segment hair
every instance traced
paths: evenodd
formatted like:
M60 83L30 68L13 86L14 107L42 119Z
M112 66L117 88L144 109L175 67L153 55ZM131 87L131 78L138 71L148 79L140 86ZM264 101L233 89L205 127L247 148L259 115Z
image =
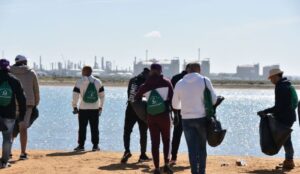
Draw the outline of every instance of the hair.
M143 73L149 73L150 72L149 68L144 68L143 71Z
M27 61L22 61L21 62L17 62L16 61L15 66L20 66L27 65Z
M280 74L277 74L278 77L283 78L283 73L278 73Z
M89 76L93 73L91 72L93 72L91 66L85 66L82 68L82 72L86 72L88 77Z
M186 70L190 73L194 73L195 72L200 73L201 69L201 67L199 63L195 62L191 63L189 63L186 68L188 69Z

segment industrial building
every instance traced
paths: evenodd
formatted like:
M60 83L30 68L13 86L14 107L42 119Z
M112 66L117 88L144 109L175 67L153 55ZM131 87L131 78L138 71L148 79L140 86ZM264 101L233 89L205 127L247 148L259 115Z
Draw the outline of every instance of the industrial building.
M272 69L280 69L280 65L272 65L268 66L264 66L263 69L263 79L267 79L269 75L269 71Z
M137 62L135 57L133 72L134 77L135 76L142 72L145 67L150 68L150 65L154 63L160 63L158 64L162 65L162 71L163 75L169 78L170 78L176 74L178 74L180 70L179 71L180 65L180 63L178 58L176 58L169 60L161 60L153 59L141 61Z
M236 75L241 80L258 80L260 76L259 75L259 64L255 64L253 65L241 65L237 66Z

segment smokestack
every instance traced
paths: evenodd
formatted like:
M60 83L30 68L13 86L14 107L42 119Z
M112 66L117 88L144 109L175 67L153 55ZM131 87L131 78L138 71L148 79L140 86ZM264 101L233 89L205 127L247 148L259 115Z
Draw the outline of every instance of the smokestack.
M200 48L198 48L198 60L200 64Z
M146 50L146 61L148 61L148 50Z
M104 70L105 68L104 61L104 57L102 57L101 60L101 69Z
M43 70L42 63L42 56L40 56L39 59L39 64L41 65L39 65L41 72Z

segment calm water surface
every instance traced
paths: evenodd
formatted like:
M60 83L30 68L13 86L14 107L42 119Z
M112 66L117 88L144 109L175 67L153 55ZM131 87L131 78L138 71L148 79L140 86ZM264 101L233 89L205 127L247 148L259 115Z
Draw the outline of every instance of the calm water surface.
M218 109L218 118L222 121L223 127L229 130L222 145L216 148L208 148L209 155L241 155L264 156L260 150L258 128L260 119L256 116L256 112L265 108L273 105L274 99L274 93L272 89L216 89L217 93L224 96L226 99L222 105ZM29 130L29 149L72 150L77 144L77 131L78 127L77 116L72 114L71 100L72 94L72 87L63 87L43 86L41 89L40 117ZM106 101L103 113L100 119L100 149L107 151L116 151L123 152L123 137L124 115L126 104L126 88L122 87L106 87ZM294 130L292 135L296 157L300 156L299 122L294 123ZM139 152L139 136L137 126L133 130L131 145L131 150ZM184 137L182 139L179 152L187 152L187 149ZM91 148L89 128L86 143L86 149ZM19 149L20 147L19 142L15 141L14 148ZM148 151L150 151L150 140L148 135ZM276 156L283 156L282 152Z

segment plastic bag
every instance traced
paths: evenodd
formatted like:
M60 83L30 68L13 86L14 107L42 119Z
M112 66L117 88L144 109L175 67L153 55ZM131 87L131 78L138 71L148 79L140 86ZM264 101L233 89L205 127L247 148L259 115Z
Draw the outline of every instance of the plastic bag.
M142 100L139 100L135 101L131 103L130 103L133 109L137 115L143 122L147 123L147 102Z
M220 121L219 121L214 117L207 117L207 141L210 146L215 147L221 144L224 139L226 132L226 130L222 128Z
M291 135L292 129L280 123L274 119L274 117L267 115L269 116L261 117L261 119L259 128L260 138L260 144L262 152L266 154L271 156L277 154L280 150L283 145L289 137Z

